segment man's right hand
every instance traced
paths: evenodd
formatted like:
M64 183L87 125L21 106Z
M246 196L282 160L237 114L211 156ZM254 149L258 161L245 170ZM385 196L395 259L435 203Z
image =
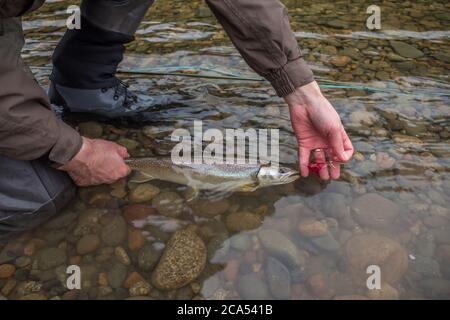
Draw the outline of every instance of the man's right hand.
M68 172L77 186L87 186L103 184L110 184L128 175L131 171L124 161L129 155L127 149L113 142L99 139L89 139L83 137L83 144L80 150L73 159L58 169Z

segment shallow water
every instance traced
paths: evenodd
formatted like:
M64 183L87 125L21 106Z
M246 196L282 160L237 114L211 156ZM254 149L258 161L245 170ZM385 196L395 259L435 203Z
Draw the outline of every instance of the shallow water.
M416 4L383 1L382 10L382 31L370 32L365 28L366 2L321 1L287 1L292 23L306 58L321 84L364 85L378 90L324 88L324 92L339 112L357 151L352 161L345 165L340 181L321 182L313 176L288 185L267 188L251 193L236 193L218 202L203 199L193 204L184 201L189 195L181 185L152 181L142 186L124 180L113 185L81 189L76 200L57 218L34 231L12 239L0 250L15 254L15 272L7 278L0 278L1 293L8 298L123 299L132 296L147 296L159 299L250 299L255 298L334 299L343 298L450 299L450 284L449 137L450 4L446 1L420 1ZM170 133L176 128L191 128L194 120L203 120L204 128L280 128L281 162L294 167L298 159L287 108L266 82L204 79L174 76L125 75L134 90L149 94L180 94L184 99L182 104L153 112L142 127L72 117L68 120L88 135L117 141L127 147L132 156L166 155L171 151ZM153 6L128 49L122 69L168 66L190 66L211 68L255 78L202 2L160 1ZM51 51L64 31L65 4L53 0L25 21L27 40L24 56L42 85L47 86ZM178 236L177 249L170 250L173 264L184 264L186 253L207 257L206 267L188 284L178 289L162 290L154 286L155 273L168 274L163 260L154 270L162 251L167 250L171 234L187 225L195 225L197 229ZM65 288L66 266L71 264L82 266L82 290L69 291ZM378 265L381 271L382 290L369 290L366 285L368 265ZM395 51L396 42L405 42L422 52L418 58L404 58L412 52ZM191 264L185 274L196 273Z

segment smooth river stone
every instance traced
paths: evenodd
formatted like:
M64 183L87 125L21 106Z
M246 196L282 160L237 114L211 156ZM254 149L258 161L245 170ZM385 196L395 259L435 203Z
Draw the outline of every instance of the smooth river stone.
M194 281L202 272L206 264L207 250L205 245L201 238L196 234L193 228L191 226L175 232L168 242L161 258L152 275L152 282L156 288L167 290L172 290L180 288Z
M265 269L266 275L269 285L270 291L276 299L289 299L291 294L291 278L289 270L279 261L276 259L268 256Z
M281 233L277 231L273 230L262 230L258 232L258 236L263 246L269 254L277 258L285 264L290 268L293 268L301 266L304 264L298 252L297 248L294 243Z
M345 255L348 267L348 271L357 285L366 286L367 275L366 270L369 265L375 265L380 267L382 274L382 280L392 285L397 284L408 268L408 255L405 249L397 242L391 239L375 234L360 234L353 237L347 241L345 248Z
M353 201L352 208L355 215L355 218L362 226L370 228L384 228L392 224L398 215L399 213L399 208L397 204L390 200L374 193L369 193L359 197Z
M125 221L122 216L117 215L103 228L101 234L101 238L104 243L109 246L117 246L125 240L127 236L127 225Z
M396 53L403 57L408 58L417 58L421 57L425 54L424 53L415 47L404 42L398 41L390 41L390 44L392 48L396 51Z
M242 299L247 300L267 300L271 299L271 298L267 284L260 280L257 275L252 273L253 274L246 274L239 278L238 285L238 291Z

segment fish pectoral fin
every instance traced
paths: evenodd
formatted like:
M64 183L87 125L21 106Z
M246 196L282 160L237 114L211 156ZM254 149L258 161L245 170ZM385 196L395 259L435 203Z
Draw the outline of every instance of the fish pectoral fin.
M137 183L144 183L153 180L154 178L153 176L147 173L138 171L137 173L132 176L129 180L130 182Z
M214 189L212 190L203 190L201 194L201 197L210 200L215 201L223 199L229 197L233 192L232 190L226 189L225 190L221 189Z
M187 194L186 202L191 202L195 200L199 197L200 193L199 189L191 187L190 186L186 192Z
M239 188L239 191L246 192L251 192L255 191L259 187L258 183L249 183L244 185Z

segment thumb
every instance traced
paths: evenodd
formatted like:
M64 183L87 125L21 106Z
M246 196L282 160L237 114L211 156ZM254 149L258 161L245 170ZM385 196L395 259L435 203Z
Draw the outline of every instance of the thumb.
M338 159L338 161L346 162L350 159L351 155L349 155L345 152L344 148L344 144L343 137L340 130L339 130L332 132L329 138L329 142L334 152L334 153Z
M117 151L119 155L123 158L127 158L130 157L130 156L127 149L125 147L118 145Z

